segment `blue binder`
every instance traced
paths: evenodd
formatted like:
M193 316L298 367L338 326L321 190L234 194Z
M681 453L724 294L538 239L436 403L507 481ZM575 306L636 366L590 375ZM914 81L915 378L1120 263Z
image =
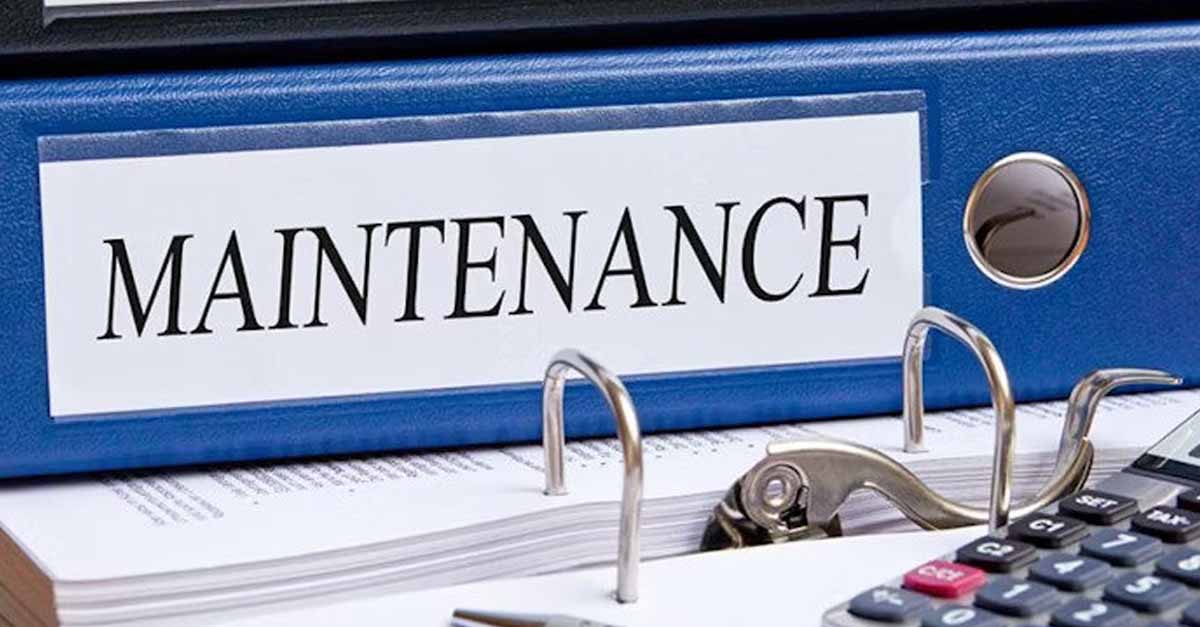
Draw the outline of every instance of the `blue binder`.
M912 110L920 114L923 289L919 300L956 312L986 331L1004 356L1020 401L1063 396L1080 376L1100 366L1160 367L1200 382L1197 244L1200 240L1200 140L1194 125L1200 117L1200 23L971 34L932 35L565 53L10 82L0 85L0 236L7 259L0 274L2 327L0 476L522 441L539 438L540 385L535 381L383 392L86 412L63 417L51 411L51 370L72 365L50 362L46 296L58 286L46 283L46 164L137 157L446 140L729 123ZM647 432L898 411L901 393L899 359L891 358L644 373L626 379ZM1075 266L1052 284L1028 291L1000 285L978 270L963 242L963 207L980 174L1007 154L1034 150L1061 158L1084 184L1092 208L1090 240ZM986 383L968 353L945 341L934 346L926 363L926 400L932 408L986 403ZM611 433L611 422L598 396L582 387L567 393L567 432L575 437ZM697 342L737 343L738 329L715 329ZM161 249L140 280L146 290L164 256ZM105 280L120 276L115 248L108 246L113 268L100 274ZM413 363L427 356L399 354L395 363ZM504 359L481 344L479 359ZM70 234L69 212L57 227ZM202 376L179 387L202 388Z

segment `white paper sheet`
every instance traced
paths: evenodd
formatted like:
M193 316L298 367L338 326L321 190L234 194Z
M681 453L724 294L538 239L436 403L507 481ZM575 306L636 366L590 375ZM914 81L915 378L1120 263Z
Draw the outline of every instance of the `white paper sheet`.
M398 455L329 462L309 462L161 473L121 473L104 480L91 478L11 484L0 490L0 524L68 591L72 582L84 583L273 560L280 560L385 542L397 551L416 545L435 552L439 545L424 534L439 534L451 528L479 525L473 537L482 544L493 540L491 526L482 523L520 515L528 516L525 533L536 533L541 511L589 504L614 510L619 496L619 449L614 441L594 440L568 444L567 497L543 496L540 447L528 446L437 455ZM653 499L722 492L763 455L764 445L772 440L822 435L844 438L875 446L906 462L962 457L986 458L991 451L990 409L931 414L928 418L928 454L908 455L901 453L901 422L895 418L874 418L654 436L646 438L646 498ZM1092 436L1097 448L1145 449L1200 406L1200 391L1187 390L1109 398L1103 403ZM1018 414L1018 453L1049 452L1056 448L1064 402L1021 407ZM323 484L306 487L298 471Z
M534 578L479 583L457 587L320 604L301 604L256 615L249 613L218 623L232 627L297 627L353 623L357 627L446 627L454 608L543 613L560 613L629 627L765 625L818 626L824 610L927 560L951 551L986 531L982 526L946 531L880 535L812 541L681 557L642 564L639 602L627 605L618 604L609 596L615 585L615 568L599 568Z

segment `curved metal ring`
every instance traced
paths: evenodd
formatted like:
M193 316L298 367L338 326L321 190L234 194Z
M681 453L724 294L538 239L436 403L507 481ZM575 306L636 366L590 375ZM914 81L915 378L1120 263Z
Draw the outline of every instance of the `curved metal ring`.
M904 451L909 452L924 451L923 359L929 331L935 328L954 338L970 349L979 361L987 377L992 404L995 414L995 437L989 508L989 525L992 530L1007 524L1012 498L1011 491L1015 436L1015 403L1007 372L997 351L991 341L981 331L965 320L947 311L934 307L925 307L918 311L910 323L903 350L903 411L905 426Z
M545 493L549 495L566 495L563 458L565 445L563 403L566 375L569 370L577 371L599 389L615 419L618 437L622 447L624 470L618 548L618 581L616 599L623 603L636 602L638 595L638 570L640 551L640 520L643 485L643 457L639 422L632 399L620 380L593 359L574 349L564 349L554 355L546 371L543 386L543 444L545 452Z
M1147 369L1113 368L1091 372L1078 382L1070 394L1064 425L1061 435L1051 482L1066 472L1085 445L1100 401L1110 392L1118 387L1135 384L1178 385L1183 382L1180 377L1166 371Z

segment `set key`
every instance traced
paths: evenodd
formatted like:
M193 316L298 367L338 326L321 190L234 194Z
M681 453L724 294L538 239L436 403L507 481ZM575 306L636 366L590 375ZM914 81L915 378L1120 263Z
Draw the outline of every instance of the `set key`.
M1108 526L1123 521L1137 512L1137 503L1135 499L1094 490L1083 490L1061 501L1058 510L1059 514L1065 515L1094 525Z

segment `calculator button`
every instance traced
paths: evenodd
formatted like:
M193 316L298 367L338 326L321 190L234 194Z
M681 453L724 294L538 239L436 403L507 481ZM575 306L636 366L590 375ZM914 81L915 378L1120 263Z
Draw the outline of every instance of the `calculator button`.
M1159 540L1142 534L1114 529L1102 529L1083 542L1080 547L1081 553L1102 559L1118 566L1135 566L1151 560L1158 556L1163 549Z
M1033 547L1020 541L985 537L974 541L962 547L957 551L956 559L960 562L974 566L990 572L1008 572L1027 565L1036 559L1036 551Z
M986 583L986 575L982 570L961 564L940 560L933 560L913 569L904 575L904 587L936 597L947 598L956 598L970 593Z
M1086 598L1078 598L1071 601L1052 614L1051 619L1051 624L1060 627L1133 627L1135 613L1129 609L1113 604Z
M1157 506L1140 514L1134 518L1131 524L1132 528L1160 538L1167 542L1176 543L1185 543L1200 536L1200 515L1185 510L1162 506Z
M1060 501L1058 510L1059 514L1069 516L1095 525L1111 525L1129 518L1137 511L1137 503L1135 499L1094 490L1083 490Z
M958 605L944 605L930 612L923 617L921 623L922 627L1003 627L1004 624L999 617L980 609Z
M1044 514L1036 514L1024 518L1011 524L1008 529L1008 536L1042 548L1060 548L1074 543L1087 534L1087 529L1086 525L1078 521L1062 517Z
M927 597L904 590L887 587L878 587L859 594L851 600L848 610L852 614L862 618L884 622L901 623L930 607L930 602Z
M1030 577L1068 591L1082 591L1107 582L1113 575L1111 567L1102 561L1087 557L1063 553L1059 553L1044 557L1030 568Z
M975 604L980 607L1010 616L1027 617L1050 610L1058 603L1059 595L1052 587L1033 581L1026 581L1007 576L999 576L994 578L976 593Z
M1180 547L1168 553L1157 562L1157 572L1187 584L1194 587L1200 587L1200 551L1189 547Z
M1159 613L1181 605L1187 600L1188 594L1186 587L1177 582L1144 573L1132 572L1118 577L1107 585L1104 590L1104 599L1125 605L1142 612Z
M1200 512L1200 490L1193 489L1180 494L1177 498L1176 505L1179 508L1195 512Z
M1196 601L1186 606L1183 610L1181 618L1181 622L1185 625L1193 627L1200 627L1200 601Z

